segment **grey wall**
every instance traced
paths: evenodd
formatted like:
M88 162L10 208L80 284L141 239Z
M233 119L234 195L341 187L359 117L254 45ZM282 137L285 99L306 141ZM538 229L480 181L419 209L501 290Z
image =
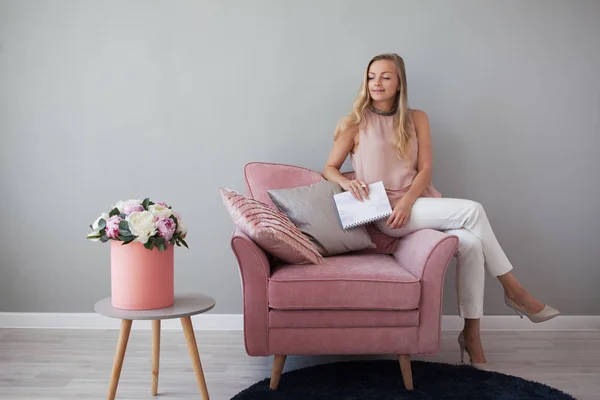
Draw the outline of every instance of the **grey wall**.
M484 204L499 240L515 266L516 276L535 294L567 314L600 314L600 213L597 208L600 186L598 150L600 95L600 1L294 1L42 1L0 0L0 140L2 209L0 222L0 312L91 312L95 301L109 294L109 245L85 241L89 223L118 200L146 196L173 204L187 222L191 250L176 251L176 289L205 292L217 298L216 313L242 313L239 273L228 243L233 227L218 194L219 186L243 190L242 169L246 162L257 160L295 164L321 170L329 152L335 123L351 106L368 59L379 52L396 51L406 59L411 107L424 109L430 116L434 157L434 184L447 197L471 198ZM487 278L486 314L507 314L496 280ZM446 277L444 314L456 314L453 266Z

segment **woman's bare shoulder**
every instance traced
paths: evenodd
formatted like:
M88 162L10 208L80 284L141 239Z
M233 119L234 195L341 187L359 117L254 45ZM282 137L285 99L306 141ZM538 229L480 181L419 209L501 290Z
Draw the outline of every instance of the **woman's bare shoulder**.
M355 138L357 135L359 129L358 125L354 123L351 115L346 115L339 120L338 127L338 131L340 135L349 138Z
M417 123L428 122L428 116L425 111L417 109L410 109L411 116L414 122Z

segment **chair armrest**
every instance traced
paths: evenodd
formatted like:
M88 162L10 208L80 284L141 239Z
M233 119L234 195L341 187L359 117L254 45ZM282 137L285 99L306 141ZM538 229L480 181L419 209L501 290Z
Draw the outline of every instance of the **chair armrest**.
M240 270L247 269L250 274L255 274L263 276L267 279L270 277L270 264L269 259L265 251L259 246L248 236L238 228L236 228L233 233L231 239L231 247L238 260Z
M242 285L244 332L244 337L247 354L253 356L268 356L268 303L267 286L270 275L270 266L266 253L249 237L236 228L231 239L231 247L238 263Z
M419 305L420 316L418 346L419 354L436 354L439 350L444 277L448 266L458 247L458 236L430 229L423 229L403 237L393 255L404 268L421 280L421 297Z
M429 260L434 256L439 256L443 254L440 251L447 255L450 251L449 257L451 258L455 251L458 244L458 237L454 235L450 235L443 232L431 229L423 229L403 237L400 240L397 248L393 255L401 265L419 279L423 279L426 273L430 274L432 267L428 268L428 261L437 261L435 260ZM434 262L437 267L446 269L448 264L442 265Z

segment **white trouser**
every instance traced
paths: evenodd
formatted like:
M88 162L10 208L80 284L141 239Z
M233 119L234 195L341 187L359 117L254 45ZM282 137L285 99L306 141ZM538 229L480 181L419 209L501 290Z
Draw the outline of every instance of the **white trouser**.
M474 319L481 318L483 311L485 269L492 276L496 277L507 273L512 270L512 266L496 239L482 205L472 200L448 198L427 198L423 197L417 199L412 208L408 221L401 227L397 229L386 228L386 218L375 223L378 229L389 236L402 237L418 230L427 228L442 231L459 237L459 243L456 255L457 261L457 291L459 315L464 318Z

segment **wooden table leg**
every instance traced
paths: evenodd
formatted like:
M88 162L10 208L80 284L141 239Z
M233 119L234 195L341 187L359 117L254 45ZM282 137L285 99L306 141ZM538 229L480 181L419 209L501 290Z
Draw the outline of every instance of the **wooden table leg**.
M203 400L209 400L209 396L198 351L195 336L193 329L191 318L189 316L181 318L182 323L187 344L189 353L192 360L193 366L198 384L200 389Z
M116 393L124 358L131 328L132 320L122 320L121 325L120 335L118 341L114 362L112 372L112 373L107 400L114 400Z
M159 364L160 354L160 344L161 324L161 320L153 320L152 323L152 395L157 397L158 389Z

